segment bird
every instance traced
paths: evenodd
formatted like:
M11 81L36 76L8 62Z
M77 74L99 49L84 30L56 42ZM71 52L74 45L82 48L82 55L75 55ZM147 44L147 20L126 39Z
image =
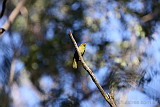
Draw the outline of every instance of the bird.
M72 67L75 69L77 69L78 65L78 61L80 61L77 51L75 51L73 59L73 63ZM83 55L85 51L86 43L82 43L78 48L79 51L82 56L83 56Z

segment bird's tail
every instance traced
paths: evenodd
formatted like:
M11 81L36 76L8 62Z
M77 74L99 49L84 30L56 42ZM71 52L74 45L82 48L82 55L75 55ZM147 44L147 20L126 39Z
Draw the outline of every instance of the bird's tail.
M75 58L74 57L73 64L74 65L72 65L74 69L77 69L77 63Z

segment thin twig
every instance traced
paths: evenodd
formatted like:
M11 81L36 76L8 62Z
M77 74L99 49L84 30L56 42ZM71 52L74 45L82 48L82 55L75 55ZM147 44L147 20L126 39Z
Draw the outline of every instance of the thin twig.
M3 26L4 29L7 30L8 30L9 27L11 23L12 23L19 13L21 9L21 7L22 9L24 5L26 1L27 0L21 0L17 5L15 9L13 10L8 19Z
M11 86L13 82L15 70L15 66L16 62L15 57L12 61L11 66L9 79L9 83L7 83Z
M80 60L84 68L89 74L93 81L94 82L101 93L102 95L109 104L111 107L116 107L116 105L113 98L110 94L106 94L102 87L101 86L98 82L95 76L94 75L94 74L90 68L88 67L83 58L78 49L78 46L71 32L70 33L69 35L74 44L75 47L80 58Z

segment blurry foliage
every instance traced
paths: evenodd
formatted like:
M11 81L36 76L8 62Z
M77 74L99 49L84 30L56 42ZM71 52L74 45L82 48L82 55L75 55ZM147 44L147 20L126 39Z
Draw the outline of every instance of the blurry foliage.
M146 58L145 51L140 49L145 48L145 40L153 40L152 34L154 31L155 23L159 21L158 15L160 12L159 8L160 6L159 0L154 0L152 1L148 0L144 1L144 0L139 1L144 5L139 11L129 5L131 1L125 0L109 1L101 0L103 1L75 0L27 0L25 9L21 10L21 14L16 19L10 28L8 32L18 32L21 36L23 43L20 51L20 55L18 56L24 64L29 73L28 73L33 84L41 93L46 94L40 85L39 81L43 75L48 75L52 77L54 82L58 83L57 87L53 87L50 94L58 93L58 95L51 96L46 100L42 101L42 104L47 105L53 105L59 103L61 107L76 107L80 105L81 101L89 99L93 94L97 94L89 86L87 75L81 66L78 70L72 70L72 59L74 51L74 47L68 35L69 30L73 31L74 36L78 44L85 41L90 46L92 46L90 50L86 50L84 57L89 66L97 73L101 67L109 67L110 74L105 76L102 84L105 84L111 90L116 87L114 90L118 90L136 85L137 81L140 80L139 66L144 58ZM108 28L114 34L118 22L121 23L122 32L119 29L119 37L122 38L121 41L116 42L110 39L113 35L107 32ZM7 17L12 12L17 3L12 0L7 7ZM74 94L69 95L65 93L66 90L70 90ZM129 37L124 37L126 31L130 32ZM111 19L115 16L114 23L111 23ZM69 89L67 89L66 84L70 84ZM68 96L63 99L60 95ZM125 17L132 17L128 19Z
M0 94L1 98L0 96L0 102L1 102L0 106L5 107L9 106L10 102L12 102L12 100L7 93L7 92L4 91L6 90L1 90ZM2 104L2 102L3 102L3 103Z

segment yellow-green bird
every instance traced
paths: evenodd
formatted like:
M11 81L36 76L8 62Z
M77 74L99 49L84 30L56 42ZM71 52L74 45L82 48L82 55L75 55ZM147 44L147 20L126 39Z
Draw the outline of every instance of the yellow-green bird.
M78 55L77 51L76 51L73 58L73 65L72 65L74 69L77 69L78 63L79 59L80 60ZM86 43L82 43L78 48L80 52L81 56L82 54L82 57L85 51L85 49Z

